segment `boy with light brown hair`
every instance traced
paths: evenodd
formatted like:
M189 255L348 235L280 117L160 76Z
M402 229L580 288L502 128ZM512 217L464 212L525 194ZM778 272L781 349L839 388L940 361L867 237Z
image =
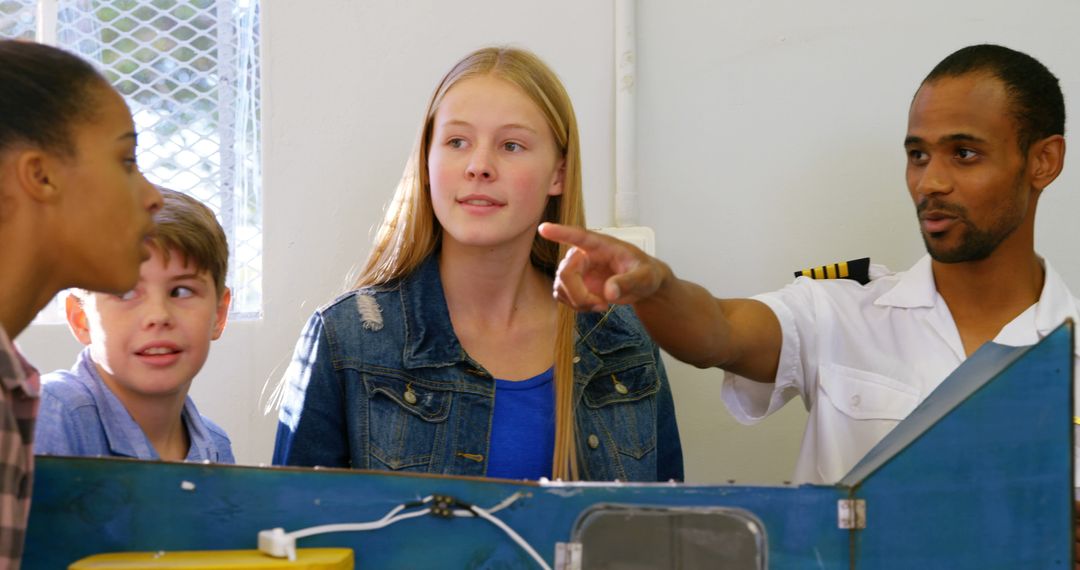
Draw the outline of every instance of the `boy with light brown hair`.
M225 286L229 250L223 230L208 207L183 193L162 189L163 206L155 218L155 232L151 239L151 257L142 264L136 288L121 295L76 291L66 298L67 319L73 335L86 346L71 370L53 372L42 377L41 419L36 447L39 454L113 456L180 461L235 462L226 432L199 413L188 394L191 383L207 358L210 342L220 337L225 326L232 292Z

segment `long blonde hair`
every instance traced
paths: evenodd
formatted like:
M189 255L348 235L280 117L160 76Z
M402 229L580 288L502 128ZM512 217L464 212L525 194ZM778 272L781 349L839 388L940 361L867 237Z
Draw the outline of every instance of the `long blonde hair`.
M371 252L355 284L356 288L383 284L410 274L439 247L442 231L431 202L427 166L435 115L446 93L460 81L479 76L493 76L517 86L536 104L546 119L565 164L562 195L550 197L541 220L581 227L585 224L581 187L580 143L576 118L569 96L555 73L540 58L525 50L507 47L488 47L472 52L457 63L442 79L429 102L420 134L392 200L388 205ZM555 442L552 477L570 480L578 479L573 393L574 383L573 364L576 320L574 312L559 303L554 359L555 405ZM531 263L549 276L553 274L567 247L541 238L537 233L529 256Z

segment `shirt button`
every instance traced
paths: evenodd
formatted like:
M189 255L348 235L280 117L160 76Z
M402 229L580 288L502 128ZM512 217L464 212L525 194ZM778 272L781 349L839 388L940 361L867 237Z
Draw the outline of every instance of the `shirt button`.
M628 393L628 389L625 385L620 382L615 382L614 387L615 391L621 395L625 395Z
M411 405L416 404L417 400L417 397L414 392L410 389L404 393L404 399L407 403Z
M588 435L587 442L588 446L592 449L598 449L600 442L598 436L594 434Z
M580 356L575 355L572 360L573 363L579 363L581 359Z
M853 395L852 395L850 399L850 403L852 407L857 407L860 405L861 401L861 397L857 394Z

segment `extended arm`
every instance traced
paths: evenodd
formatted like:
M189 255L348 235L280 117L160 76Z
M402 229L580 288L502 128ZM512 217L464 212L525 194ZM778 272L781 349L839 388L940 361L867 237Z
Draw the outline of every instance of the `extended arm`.
M572 246L558 269L554 285L556 298L578 311L603 310L610 304L631 304L654 340L673 357L701 368L720 367L756 381L771 382L775 379L782 339L779 321L765 304L749 299L720 300L714 297L703 287L676 277L667 264L620 240L578 228L547 223L539 226L542 237Z

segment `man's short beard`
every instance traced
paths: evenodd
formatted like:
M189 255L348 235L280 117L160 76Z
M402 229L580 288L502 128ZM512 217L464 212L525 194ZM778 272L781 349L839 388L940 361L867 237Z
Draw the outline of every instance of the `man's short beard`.
M960 244L952 250L936 250L925 232L922 235L926 249L932 259L941 263L959 263L983 260L990 256L1004 240L1012 234L1024 221L1023 213L1015 218L1008 217L1001 219L997 225L981 230L969 221L966 208L956 205L938 205L935 209L946 210L957 214L956 223L963 225L967 231L962 237ZM1014 192L1018 194L1022 186L1026 164L1026 160L1019 170L1013 184ZM931 198L917 206L917 212L921 212L932 204L935 199ZM1016 210L1015 200L1009 207Z
M987 230L979 230L966 219L956 220L966 226L967 231L958 247L948 250L940 250L932 246L930 238L924 233L923 238L927 251L935 261L946 264L980 261L990 256L1002 241L1008 237L1018 227L1019 223L1014 224L1004 228L994 228Z

